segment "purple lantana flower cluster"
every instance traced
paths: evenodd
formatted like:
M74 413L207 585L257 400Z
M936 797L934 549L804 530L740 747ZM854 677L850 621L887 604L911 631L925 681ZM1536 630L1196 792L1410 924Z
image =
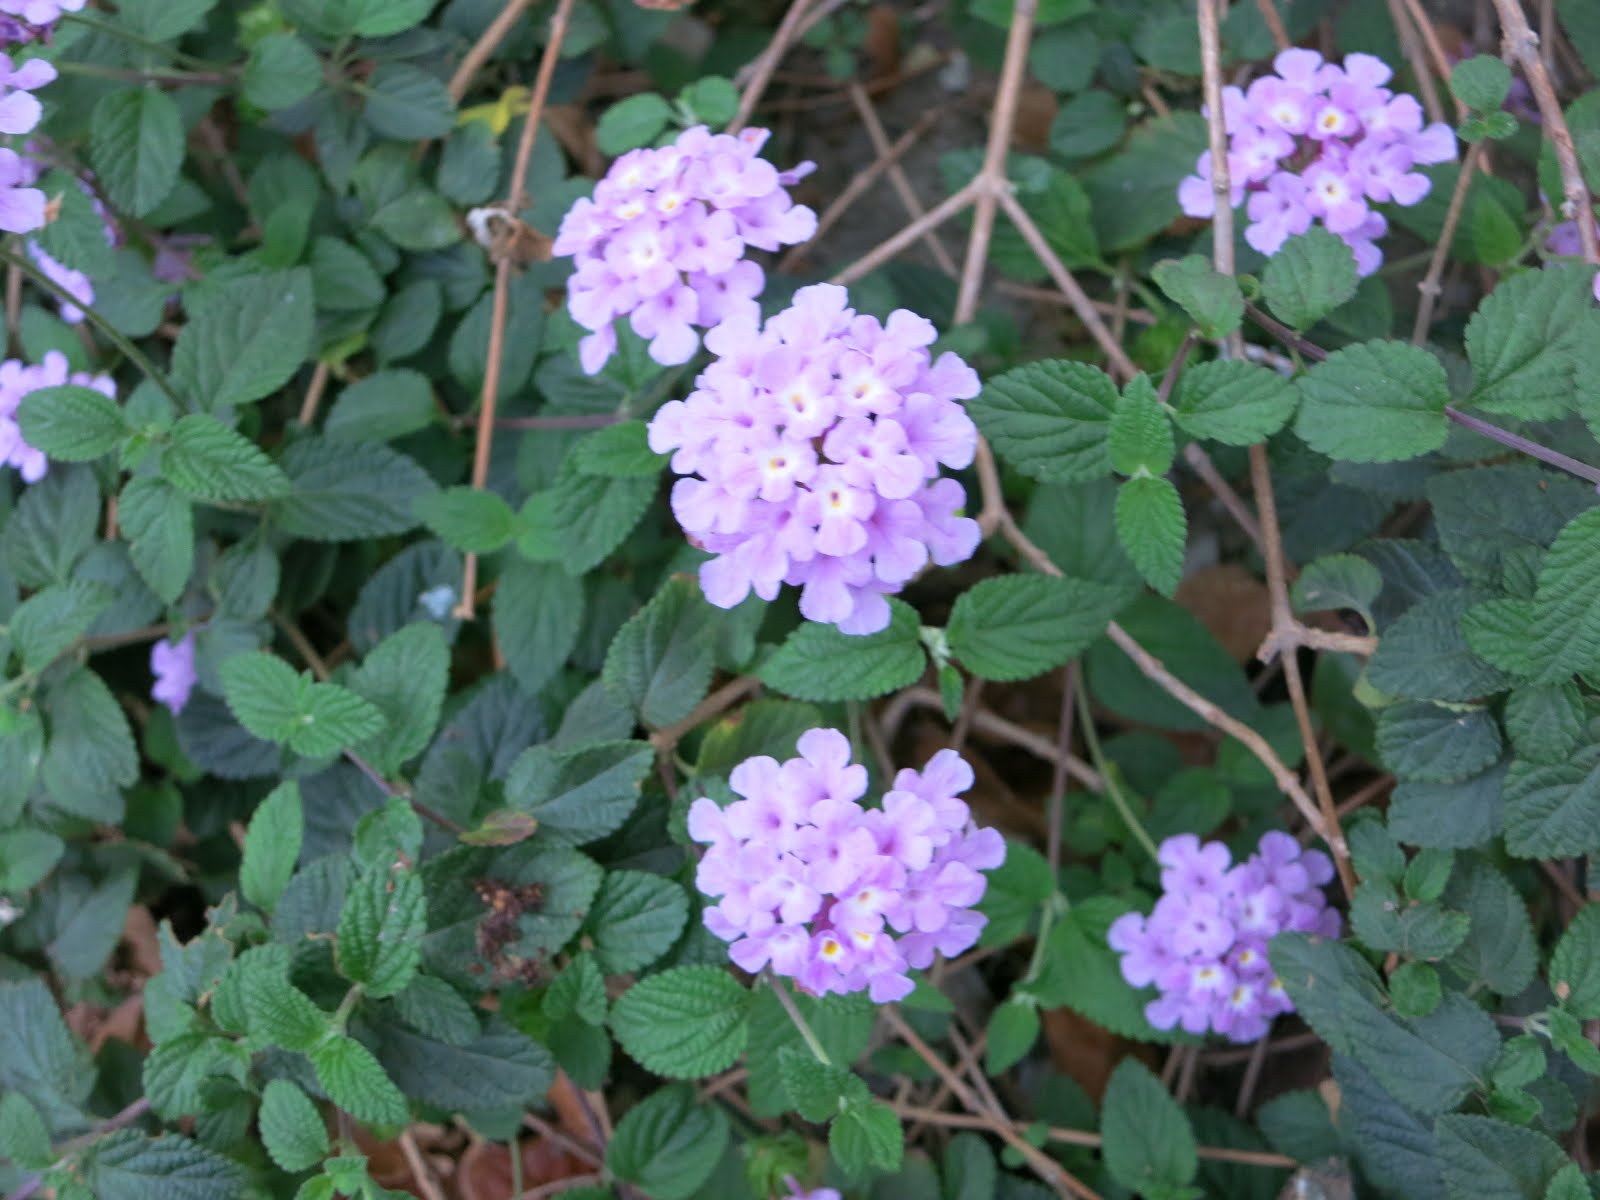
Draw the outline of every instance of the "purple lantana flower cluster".
M731 608L752 591L771 601L783 583L801 586L800 609L809 620L835 624L845 633L864 634L884 629L891 617L887 600L930 561L945 566L968 559L981 539L977 522L957 514L967 499L958 481L940 477L940 467L964 468L974 457L978 432L960 403L979 393L977 374L953 352L933 360L927 348L937 337L930 321L899 309L884 323L850 309L845 288L821 284L798 290L792 306L761 325L753 314L735 315L707 334L707 346L716 356L686 400L665 403L649 425L650 446L659 453L673 452L672 467L680 476L670 496L676 518L695 543L716 555L699 570L702 588L712 604Z
M152 647L150 663L155 680L151 690L152 698L166 706L175 717L186 705L197 680L195 661L195 632L191 629L175 642L165 639L157 641Z
M1273 255L1290 236L1304 233L1317 221L1350 245L1362 276L1376 271L1384 256L1375 242L1387 232L1387 220L1370 206L1375 203L1417 204L1428 192L1432 183L1415 168L1456 159L1455 133L1443 122L1425 126L1423 112L1415 97L1386 89L1393 72L1382 60L1367 54L1350 54L1339 67L1309 49L1288 49L1274 59L1275 73L1254 80L1247 89L1223 88L1224 125L1229 135L1228 165L1234 206L1247 204L1246 242L1265 255ZM1198 218L1215 215L1209 150L1200 156L1195 174L1182 180L1178 194L1184 213Z
M44 453L26 442L15 416L23 397L36 390L70 384L91 388L112 399L116 399L116 386L110 376L70 371L66 355L53 350L46 353L40 364L31 365L12 358L0 363L0 466L8 465L16 468L27 483L38 482L48 471L48 461Z
M754 317L765 280L761 266L745 258L747 247L769 250L806 241L816 230L817 218L810 208L794 204L787 189L815 167L808 162L783 172L757 155L770 134L762 129L746 129L737 135L711 134L703 125L684 131L671 146L633 150L617 159L589 199L579 199L564 217L553 246L554 255L575 257L576 270L568 285L568 311L589 333L579 344L584 371L596 374L616 349L615 319L627 316L634 331L650 341L649 354L663 366L685 363L700 346L696 328L711 328L736 315Z
M851 762L850 742L836 729L814 729L799 737L799 756L781 763L764 755L746 760L733 770L729 784L741 798L725 808L702 796L688 810L688 836L709 846L696 871L699 891L719 901L703 914L707 929L729 943L732 962L752 973L767 967L812 994L866 992L879 1004L901 999L914 988L907 971L932 965L935 954L956 955L974 945L987 919L972 909L986 889L983 871L1000 866L1006 845L996 831L975 826L967 804L957 797L974 783L971 767L954 751L940 750L921 771L901 770L876 810L858 803L867 789L867 769Z
M0 45L25 43L48 36L55 24L64 12L79 12L85 7L87 0L0 0Z
M1191 833L1168 838L1158 849L1163 894L1149 917L1136 912L1119 917L1108 930L1109 945L1120 954L1123 977L1136 988L1155 984L1161 994L1144 1009L1149 1024L1164 1030L1179 1026L1193 1035L1212 1030L1240 1043L1262 1038L1274 1017L1294 1008L1268 961L1267 942L1284 930L1337 937L1341 924L1338 912L1328 907L1321 888L1333 878L1333 863L1321 851L1303 850L1292 836L1276 830L1263 835L1256 853L1234 866L1227 847L1219 842L1202 843Z
M58 71L50 64L37 58L17 65L10 56L0 52L0 134L18 136L29 134L37 127L42 115L42 105L31 92L55 80ZM46 222L46 198L42 190L32 186L39 176L38 165L9 147L0 147L0 231L26 233L43 227ZM0 14L5 12L4 2L0 0Z

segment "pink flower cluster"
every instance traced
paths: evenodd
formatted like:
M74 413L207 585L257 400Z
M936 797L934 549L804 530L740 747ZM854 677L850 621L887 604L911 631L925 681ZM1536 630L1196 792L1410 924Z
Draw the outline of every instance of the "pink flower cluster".
M175 717L186 705L197 679L195 663L195 636L192 628L178 641L160 640L153 644L151 652L151 669L155 679L151 692L152 699L165 705Z
M49 63L36 59L16 65L10 56L0 53L0 134L19 136L28 134L36 128L42 116L42 106L31 92L53 81L58 73ZM41 190L31 186L38 177L38 167L11 148L0 147L0 230L23 234L40 228L46 223L46 198ZM7 11L6 0L0 0L0 14Z
M1274 59L1275 74L1255 79L1246 91L1232 86L1223 90L1224 124L1229 136L1228 166L1234 207L1247 202L1246 242L1265 255L1273 255L1290 236L1305 233L1316 220L1351 246L1362 276L1375 272L1383 257L1375 241L1387 232L1387 222L1371 203L1417 204L1430 190L1430 180L1414 168L1456 159L1455 133L1443 122L1424 127L1423 111L1414 97L1386 89L1393 72L1382 60L1367 54L1350 54L1339 67L1309 49L1288 49ZM1211 155L1202 153L1194 175L1183 179L1178 194L1184 213L1197 217L1214 216Z
M94 389L111 399L116 397L115 384L109 376L84 372L70 373L67 357L59 351L48 351L39 365L29 365L13 358L0 363L0 464L16 467L26 482L34 483L47 473L48 463L45 453L27 444L16 420L16 413L23 397L38 389L60 386L69 383Z
M716 356L686 400L665 403L649 425L649 444L658 454L673 451L672 468L681 476L670 496L675 515L693 542L717 556L701 566L701 585L711 603L730 608L752 591L770 601L784 583L802 586L800 609L809 620L836 624L844 633L867 634L886 627L891 613L885 596L898 590L930 561L946 566L970 558L981 537L976 521L957 515L967 499L959 482L939 476L940 467L964 468L974 457L978 432L960 402L979 393L978 375L952 352L932 360L927 348L937 337L932 323L904 309L891 314L886 324L853 311L843 287L820 284L798 290L793 305L761 326L751 313L733 316L707 334L707 346Z
M1121 973L1135 988L1155 984L1161 993L1144 1011L1151 1025L1164 1030L1179 1025L1193 1035L1212 1029L1239 1043L1262 1038L1274 1017L1294 1008L1268 961L1267 944L1278 932L1289 931L1338 936L1340 915L1328 907L1320 887L1333 878L1332 862L1319 851L1303 851L1293 836L1275 831L1263 835L1257 852L1233 867L1228 849L1220 842L1201 843L1192 833L1168 838L1159 848L1163 894L1149 917L1133 912L1116 919L1108 931L1109 945L1122 956Z
M730 787L743 798L724 808L702 796L688 811L688 836L708 845L695 879L700 892L720 900L703 914L707 929L729 943L732 962L753 973L767 966L813 995L866 991L879 1004L899 1000L914 988L907 970L930 967L936 953L952 956L974 945L987 918L971 909L986 891L983 871L1001 865L1006 846L997 831L976 827L959 795L973 784L973 770L954 750L937 752L923 771L901 770L877 810L857 803L867 788L867 769L850 761L850 743L838 730L814 729L799 737L799 757L782 762L761 755L742 762L730 775Z
M575 258L576 270L567 289L571 316L590 333L579 345L584 371L596 374L616 349L615 319L627 316L635 333L650 340L649 354L663 366L685 363L700 346L696 328L710 328L737 314L754 318L765 278L761 267L744 258L747 246L767 250L806 241L816 230L816 216L809 208L793 204L787 189L815 167L807 162L783 173L758 156L769 131L748 128L738 135L712 134L703 125L684 131L670 147L636 149L618 158L589 199L579 199L564 217L552 253Z

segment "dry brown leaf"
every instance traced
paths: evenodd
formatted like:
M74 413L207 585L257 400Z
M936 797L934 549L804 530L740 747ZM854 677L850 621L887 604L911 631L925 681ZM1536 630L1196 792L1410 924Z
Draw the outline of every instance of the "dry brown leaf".
M863 46L869 66L867 79L876 79L892 76L899 71L901 64L900 37L900 17L892 5L879 3L868 12L868 27Z
M1059 109L1058 99L1050 89L1036 82L1023 84L1019 95L1015 118L1014 135L1015 141L1020 148L1034 152L1043 152L1049 149L1049 131Z
M1242 664L1250 662L1271 628L1270 595L1265 584L1237 564L1223 564L1200 568L1187 576L1180 585L1175 596L1178 603L1193 613L1235 660Z
M1040 1011L1042 1028L1052 1061L1058 1071L1076 1081L1095 1102L1099 1103L1116 1065L1131 1054L1136 1054L1154 1068L1159 1070L1159 1060L1152 1050L1114 1034L1070 1009L1062 1008Z
M481 1141L471 1146L462 1156L456 1176L457 1189L462 1200L512 1200L511 1160L507 1146L501 1143ZM590 1174L590 1168L548 1139L530 1137L519 1140L523 1171L523 1187L529 1188Z

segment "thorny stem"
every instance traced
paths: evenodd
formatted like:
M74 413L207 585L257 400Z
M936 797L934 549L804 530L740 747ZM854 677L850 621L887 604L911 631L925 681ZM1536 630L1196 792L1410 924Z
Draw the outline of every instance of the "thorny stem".
M827 1053L799 1010L787 988L776 976L771 976L768 981L774 993L810 1051L818 1062L824 1066L832 1066L831 1060Z
M496 264L489 339L479 409L479 418L470 487L481 492L486 484L492 447L509 302L509 289L513 264L510 254L502 254ZM550 33L539 65L513 169L511 193L505 208L516 221L527 199L525 177L553 76L575 0L560 0L550 24ZM462 594L454 613L459 619L474 619L478 556L470 552L464 558ZM507 0L513 6L519 0Z

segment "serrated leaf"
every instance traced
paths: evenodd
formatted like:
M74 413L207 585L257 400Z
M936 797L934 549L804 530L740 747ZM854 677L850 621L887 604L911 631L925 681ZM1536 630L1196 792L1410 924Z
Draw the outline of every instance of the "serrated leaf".
M1582 738L1586 723L1582 695L1575 682L1568 680L1558 684L1530 685L1514 689L1507 698L1503 717L1507 733L1519 758L1525 761L1551 763L1562 761L1574 750Z
M604 978L595 956L587 951L574 956L572 960L552 982L544 997L543 1008L544 1014L554 1020L575 1016L589 1024L600 1025L605 1022L609 1007Z
M338 685L317 683L268 652L255 652L232 656L220 669L227 705L242 725L257 737L282 743L306 757L321 757L376 736L385 727L381 712L360 696Z
M271 913L294 871L300 854L304 833L304 816L300 789L296 782L289 780L280 784L262 800L251 820L245 839L239 875L240 890L248 901Z
M782 646L758 668L757 675L768 687L798 699L817 701L870 699L907 686L922 675L927 661L919 635L920 622L914 609L900 601L890 599L891 618L889 626L879 633L857 636L842 634L834 626L807 622L789 636Z
M692 1090L681 1085L659 1089L627 1112L618 1124L606 1152L607 1167L619 1178L635 1184L656 1200L687 1200L696 1195L715 1171L729 1140L729 1121L720 1108L695 1104Z
M670 1078L693 1078L714 1073L730 1066L745 1049L751 995L723 969L707 966L686 966L658 973L635 984L615 1003L609 1024L624 1050L648 1070Z
M24 394L15 411L15 418L27 443L55 460L77 462L98 458L116 448L131 430L115 401L96 389L75 384L64 385L40 388Z
M1087 481L1105 476L1112 467L1106 445L1110 423L1119 398L1115 386L1104 372L1085 364L1053 359L1016 368L989 381L979 396L967 402L969 413L1003 458L1020 472L1045 482Z
M1474 982L1480 982L1504 996L1519 995L1533 979L1538 966L1539 954L1526 904L1506 877L1486 861L1472 857L1459 862L1443 899L1447 904L1471 918L1467 940L1447 959L1447 966Z
M576 443L572 451L573 459L579 470L587 474L615 477L634 477L653 478L659 475L669 461L669 456L656 453L650 449L647 438L648 425L645 421L629 420L589 433Z
M1037 1005L1028 998L1014 995L1011 999L997 1007L990 1018L985 1055L985 1071L992 1076L997 1076L1008 1070L1023 1058L1033 1046L1039 1035L1041 1023Z
M642 871L609 870L585 920L594 944L594 962L609 975L636 972L655 962L673 946L686 925L689 909L688 898L682 887L668 879Z
M130 543L129 555L140 576L156 595L169 604L174 603L192 574L195 553L193 515L190 501L164 480L152 477L135 477L125 486L118 501L118 514L124 534Z
M1415 457L1442 446L1449 430L1444 410L1449 401L1449 384L1442 364L1425 350L1397 342L1371 341L1337 350L1297 380L1302 402L1295 426L1297 434L1314 449L1330 457L1350 462L1377 463Z
M133 218L144 217L165 199L177 183L185 149L184 125L177 105L170 94L151 85L126 87L105 94L96 104L90 119L89 159L100 185L115 208Z
M444 82L421 68L406 62L383 62L373 71L366 85L364 115L367 122L380 136L404 140L442 137L450 133L455 124L455 103Z
M1122 590L1094 582L1041 575L1016 575L982 580L955 601L946 631L951 652L970 672L983 678L1006 681L1032 677L1067 662L1102 633L1124 598Z
M308 1051L319 1084L335 1104L363 1122L380 1126L401 1126L408 1120L408 1107L403 1096L376 1059L363 1045L345 1035L335 1035Z
M279 498L289 492L289 479L256 445L212 415L198 412L181 418L171 430L162 449L161 475L178 490L200 500L261 501Z
M533 563L518 560L507 565L494 596L493 615L495 633L509 669L522 686L534 694L562 669L575 647L585 614L583 583L557 564Z
M601 117L595 132L597 145L604 154L614 156L651 143L673 119L673 110L667 101L658 94L647 92L630 96L612 105Z
M287 979L288 958L286 946L267 946L241 956L229 970L219 988L229 986L229 979L234 977L239 1004L252 1039L266 1045L276 1045L288 1050L309 1050L323 1040L328 1031L329 1017Z
M140 1130L126 1129L116 1131L96 1141L74 1172L83 1180L94 1200L214 1200L219 1196L240 1194L245 1188L245 1177L238 1165L193 1140L169 1134L149 1139Z
M1317 559L1305 566L1291 588L1291 601L1296 610L1303 612L1350 609L1360 612L1370 626L1374 625L1371 609L1383 587L1382 576L1374 566L1358 556L1349 554L1334 554Z
M1231 276L1222 274L1204 257L1192 254L1181 259L1162 260L1155 265L1150 274L1158 286L1194 320L1202 336L1213 340L1223 338L1240 328L1244 313L1244 300L1236 280Z
M505 501L493 492L462 485L419 495L413 505L415 516L443 541L463 551L484 554L496 551L516 535L517 518Z
M1354 296L1359 282L1354 254L1343 240L1320 226L1314 226L1305 233L1291 238L1268 260L1262 281L1266 304L1273 314L1295 329L1307 329Z
M1491 1117L1468 1114L1450 1114L1440 1117L1435 1127L1441 1171L1449 1200L1543 1200L1547 1186L1567 1160L1566 1152L1549 1137L1532 1129L1521 1128Z
M285 1079L273 1079L267 1083L262 1095L259 1122L262 1139L268 1154L281 1169L291 1172L303 1171L315 1166L329 1153L329 1144L323 1120L312 1102L297 1085Z
M434 1037L389 1025L382 1029L378 1052L380 1063L406 1096L431 1107L472 1114L514 1110L539 1102L555 1078L555 1063L547 1049L499 1019L491 1019L484 1031L459 1045Z
M622 826L637 804L643 779L654 757L648 743L633 741L595 743L562 753L545 744L528 749L515 761L504 785L507 805L530 814L538 820L541 837L548 841L577 845L600 838Z
M1581 264L1549 264L1543 269L1506 275L1479 307L1466 327L1465 342L1475 379L1469 402L1487 411L1531 419L1551 419L1572 411L1582 351L1600 338L1600 317L1592 302L1593 272Z
M1469 922L1465 914L1448 910L1437 904L1403 904L1389 885L1365 881L1358 889L1351 907L1351 927L1356 936L1369 948L1425 961L1438 961L1459 946L1467 936Z
M1600 744L1584 745L1563 762L1548 764L1514 761L1507 775L1504 790L1506 848L1515 856L1525 858L1564 858L1600 849Z
M291 32L269 33L253 46L244 67L242 83L245 98L253 105L270 112L296 105L316 91L323 79L322 63L307 44Z
M96 584L74 581L64 585L52 585L36 592L14 609L7 624L8 635L24 666L30 672L39 673L86 632L93 623L112 603L114 597L108 590Z
M50 1132L39 1112L29 1100L19 1092L12 1092L0 1097L0 1154L12 1160L18 1166L31 1171L50 1166L55 1160L52 1150Z
M1376 652L1368 662L1367 682L1389 696L1463 703L1505 690L1514 681L1503 671L1473 654L1461 627L1470 603L1470 594L1463 590L1448 590L1422 600L1385 629Z
M43 785L60 803L76 795L103 795L131 785L138 779L139 758L125 713L103 681L90 669L82 667L54 683L46 695L46 710L50 719L50 738L40 770Z
M1534 605L1531 599L1501 597L1472 605L1461 619L1462 631L1468 645L1479 657L1512 676L1525 678L1534 674L1535 670L1532 654Z
M281 459L293 490L274 507L274 520L285 532L314 541L348 541L406 532L418 524L413 508L419 498L436 490L432 478L413 460L383 445L369 442L356 443L330 438L307 438L290 445Z
M608 650L602 674L603 682L638 712L643 723L652 728L666 726L688 715L708 691L714 662L714 610L693 580L679 578L670 580L645 607L628 620L616 634Z
M582 473L574 466L564 467L549 495L548 532L554 538L563 565L575 576L589 571L612 553L628 536L656 495L655 478L635 477L616 478Z
M1218 441L1230 445L1251 445L1265 440L1282 429L1291 417L1300 398L1292 382L1267 367L1232 358L1195 364L1185 367L1172 399L1174 420L1190 436Z
M1149 584L1164 595L1173 596L1182 578L1184 555L1187 538L1187 519L1180 497L1171 481L1161 477L1141 476L1126 480L1118 489L1115 514L1119 542Z
M421 881L411 867L398 864L385 870L381 865L368 871L348 888L339 918L336 947L339 969L346 978L363 985L367 995L382 999L402 991L414 976L421 959L421 939L427 927L427 905Z
M1483 770L1498 758L1502 747L1499 731L1492 717L1482 708L1459 711L1423 702L1404 702L1382 710L1377 728L1376 743L1383 762L1402 779L1426 782L1447 783L1467 779Z
M339 394L328 414L324 426L325 436L355 441L396 439L427 428L439 419L430 382L417 371L402 368L381 370L352 384Z
M350 689L377 709L385 722L381 734L356 746L359 753L381 771L393 772L425 750L437 727L449 679L449 651L441 628L431 623L418 622L402 627L371 650L349 681Z
M1600 507L1576 516L1560 531L1541 565L1531 616L1534 637L1528 651L1537 681L1553 683L1574 674L1600 669Z
M193 403L211 413L258 400L280 389L311 355L314 312L314 288L309 270L298 268L286 271L252 274L210 289L175 342L172 363L173 380Z
M1125 385L1110 423L1107 445L1113 468L1119 474L1133 476L1143 473L1160 476L1170 469L1175 455L1175 443L1170 421L1162 408L1148 376L1141 374Z
M1131 1056L1122 1061L1111 1075L1102 1104L1101 1122L1102 1152L1108 1172L1119 1184L1148 1195L1155 1189L1182 1189L1192 1182L1199 1167L1193 1131L1181 1108L1152 1073Z
M865 1093L865 1086L845 1068L822 1064L808 1047L783 1046L777 1054L780 1082L794 1109L811 1122L826 1122L838 1113L847 1095Z
M882 1101L868 1098L858 1098L844 1106L829 1128L829 1147L836 1162L848 1174L859 1178L874 1169L889 1172L899 1170L904 1151L904 1132L895 1111Z
M1550 961L1549 976L1551 988L1564 1007L1575 1016L1585 1020L1600 1016L1600 904L1588 904L1579 910L1558 941Z
M1497 57L1479 54L1457 63L1450 72L1449 85L1452 94L1470 109L1488 113L1500 110L1512 83L1512 75L1509 67Z

